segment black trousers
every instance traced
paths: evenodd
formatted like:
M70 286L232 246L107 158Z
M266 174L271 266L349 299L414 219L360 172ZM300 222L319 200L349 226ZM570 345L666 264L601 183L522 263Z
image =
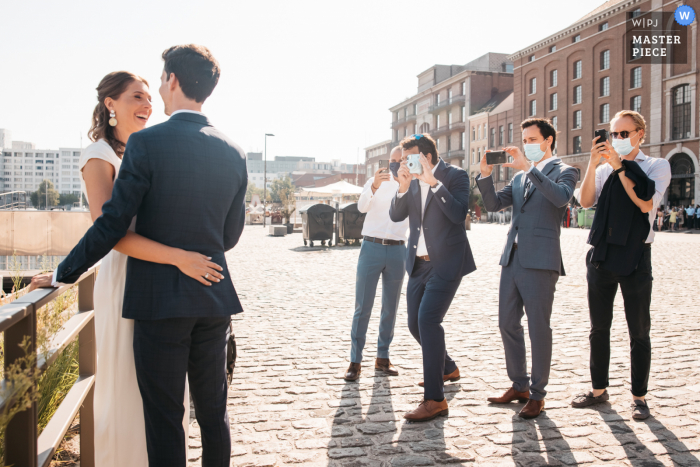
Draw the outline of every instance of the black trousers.
M228 337L230 333L230 317L212 317L208 318L174 318L158 320L135 320L134 331L134 354L138 385L143 399L149 467L185 467L187 463L185 446L186 441L183 429L185 378L189 377L190 392L195 408L195 414L201 430L203 467L228 467L230 463L231 442L227 406L226 352Z
M613 304L619 284L623 297L625 313L631 344L631 391L634 396L643 397L647 392L651 358L650 326L651 328L650 307L652 287L651 248L645 248L637 269L629 276L621 276L596 266L590 262L592 248L586 257L587 268L588 298L591 326L590 337L590 370L593 389L606 389L609 385L610 343L610 332L613 316Z

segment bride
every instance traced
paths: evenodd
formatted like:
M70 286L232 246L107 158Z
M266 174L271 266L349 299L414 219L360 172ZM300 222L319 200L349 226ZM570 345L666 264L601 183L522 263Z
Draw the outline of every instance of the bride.
M212 285L203 278L206 274L215 282L220 282L222 268L203 255L174 248L152 241L133 232L135 218L129 232L102 261L95 285L94 298L96 343L98 360L94 397L95 435L95 465L102 467L148 467L148 462L143 407L136 376L133 349L134 320L121 318L128 256L142 260L175 266L184 274L206 285ZM83 151L80 162L84 193L87 198L93 222L102 214L102 205L110 199L114 181L119 171L125 147L131 134L145 128L152 111L151 98L146 80L129 72L112 72L104 77L97 88L98 102L94 110L89 136L93 143ZM184 399L183 434L187 445L189 419L189 394L186 386ZM51 286L52 274L33 277L31 288Z

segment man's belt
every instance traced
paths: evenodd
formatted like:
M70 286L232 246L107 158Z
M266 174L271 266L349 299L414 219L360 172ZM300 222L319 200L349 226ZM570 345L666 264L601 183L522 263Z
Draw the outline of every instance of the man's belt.
M424 255L422 256L416 256L416 258L425 261L430 261L430 259L429 255Z
M383 245L403 245L405 242L402 240L396 240L377 238L368 236L364 236L363 240L375 243L379 243Z

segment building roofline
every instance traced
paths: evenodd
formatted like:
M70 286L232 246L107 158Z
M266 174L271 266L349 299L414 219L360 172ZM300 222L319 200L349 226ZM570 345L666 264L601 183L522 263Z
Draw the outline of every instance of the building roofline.
M391 139L387 139L387 140L377 143L374 144L364 148L364 150L369 150L380 147L384 145L390 144L392 141Z
M527 55L546 45L554 42L573 33L577 32L614 14L627 9L631 6L637 4L641 4L645 0L624 0L599 13L579 20L568 27L557 32L551 35L546 38L520 50L507 57L507 60L514 61Z

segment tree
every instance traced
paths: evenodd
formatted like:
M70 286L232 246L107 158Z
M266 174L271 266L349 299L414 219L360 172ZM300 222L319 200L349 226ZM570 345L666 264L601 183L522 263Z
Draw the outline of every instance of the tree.
M59 200L59 204L63 206L68 205L73 205L73 203L77 203L79 200L78 196L75 195L71 193L63 193L65 194L60 194Z
M253 183L249 179L246 192L246 202L249 203L252 201L252 195L258 195L262 203L263 197L263 189L258 187ZM268 190L267 195L267 202L271 202L270 192Z
M40 184L37 191L30 194L30 198L32 205L38 208L46 208L47 202L48 199L48 206L51 207L58 205L59 201L59 195L52 182L48 180L43 180Z
M295 188L290 177L286 176L281 179L276 179L272 181L269 191L273 202L278 203L283 203L282 198L289 199L290 192L293 199L293 194Z

